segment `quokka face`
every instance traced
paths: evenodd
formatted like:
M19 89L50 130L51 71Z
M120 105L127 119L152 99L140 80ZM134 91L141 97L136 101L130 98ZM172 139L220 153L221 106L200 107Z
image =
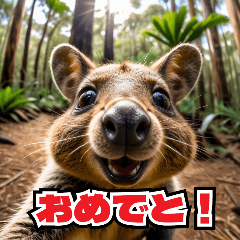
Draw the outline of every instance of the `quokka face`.
M194 45L184 44L178 46L156 62L149 68L143 65L126 62L119 64L110 64L98 67L71 45L65 44L55 47L50 60L53 77L58 88L71 101L71 107L55 122L50 132L48 144L50 154L57 163L68 173L97 187L106 188L152 188L160 186L166 180L183 169L195 156L196 150L195 136L189 125L178 112L176 108L176 103L186 96L192 89L196 83L202 66L202 60L201 53Z

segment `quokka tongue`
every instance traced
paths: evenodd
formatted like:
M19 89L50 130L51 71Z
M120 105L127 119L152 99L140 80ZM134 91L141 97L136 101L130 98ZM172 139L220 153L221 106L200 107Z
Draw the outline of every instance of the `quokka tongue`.
M114 160L110 160L110 163L115 171L114 172L115 174L124 175L133 175L137 172L134 172L134 169L138 167L138 165L140 165L138 161L133 161L132 164L126 165L126 163L124 163L121 165L117 163L116 164Z

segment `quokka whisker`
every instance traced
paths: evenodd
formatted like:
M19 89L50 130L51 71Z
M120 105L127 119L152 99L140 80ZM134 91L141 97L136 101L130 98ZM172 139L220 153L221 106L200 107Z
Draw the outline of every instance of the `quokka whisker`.
M194 101L198 98L202 96L200 95L196 97L193 101Z
M161 123L169 121L175 121L175 119L170 118L166 118L168 119L165 119L158 122ZM181 123L182 122L186 123L187 120L187 122L191 120L182 119L184 120L178 120L177 123ZM201 123L187 123L190 125L198 125Z
M88 142L87 142L82 145L73 150L72 152L68 154L67 158L75 152L84 146L90 143Z
M144 59L144 65L145 65L147 57L148 57L154 46L152 46L152 47L149 51Z
M46 148L48 147L44 147L42 148L41 148L33 152L32 152L21 159L21 161L28 157L29 156L33 154L42 150L48 149Z
M64 116L61 114L60 114L53 110L49 108L47 108L51 111L53 111L51 112L63 118L65 118L69 120L72 120L72 118L67 118L69 117Z
M73 118L71 118L64 116L63 115L56 112L49 108L48 109L50 110L54 113L58 115L63 118L65 118L69 120L73 120ZM80 125L78 126L82 126L84 125ZM92 116L93 116L93 115L92 114Z
M214 157L218 158L223 159L221 156L215 153L211 153L213 152L209 153L207 152L206 149L199 146L198 145L198 149L202 150L204 153L210 157L212 157L213 154L214 156ZM197 141L197 143L200 143L200 141Z
M188 125L182 125L184 126L175 127L165 128L161 128L164 130L173 129L178 128L176 129L184 127L188 127Z
M36 128L28 127L24 127L24 129L30 129L42 131L47 131L48 129L49 128L43 129ZM28 132L28 134L29 134L29 133Z
M41 157L31 163L30 166L28 166L26 170L24 172L20 178L21 179L24 175L32 166L32 165L41 159L45 158L47 155L45 154L44 153Z
M73 127L78 127L82 125L73 125L61 123L53 122L44 121L37 119L33 119L36 121L42 122L45 123L54 124L52 123L57 124Z
M160 150L158 150L159 152L164 158L166 162L167 165L168 163L168 162L166 158Z
M160 160L157 155L156 153L155 155L158 160L159 162Z
M85 126L78 124L80 125L76 125L68 124L64 123L52 122L43 121L38 119L33 119L40 122L52 124L59 125L59 124L64 126L75 127L82 127L87 128L90 126Z
M186 143L179 140L178 140L168 137L165 136L165 138L178 142L183 144L186 145L193 147L195 147L193 145L189 144ZM196 148L197 148L197 147L196 146Z
M189 147L194 147L193 145L185 143L186 142L181 141L168 137L165 136L165 138L178 142L183 144L186 145L191 146ZM199 149L200 149L204 151L204 149L199 146L197 146L194 148ZM200 165L205 166L205 165L198 161ZM211 164L206 158L205 160L211 165ZM212 167L217 171L218 171L213 165Z
M188 159L184 156L178 151L167 144L163 142L162 143L162 144L168 147L172 150L177 153L184 158L189 162L193 164L194 164L194 161L189 161L189 159ZM211 179L207 173L205 173L211 182L213 186L214 185ZM203 173L203 171L200 167L195 164L195 166L197 166Z
M190 159L188 159L184 156L178 151L167 144L163 142L161 143L166 146L172 150L177 153L182 157L185 158L188 162L192 162L188 160Z
M92 147L88 148L87 150L82 156L80 160L80 163L83 157Z
M204 105L206 106L202 106L192 110L193 111L188 112L190 113L194 112L196 110L207 107L209 105Z
M43 155L39 158L33 162L31 164L29 167L41 159L45 158L47 155L45 154Z
M57 143L55 142L60 142L64 141L78 138L88 136L92 134L84 134L86 135L82 135L74 137L63 139L51 142L50 144ZM40 144L44 144L47 142L35 142L37 143L33 143L22 146L20 147L24 147L32 145Z

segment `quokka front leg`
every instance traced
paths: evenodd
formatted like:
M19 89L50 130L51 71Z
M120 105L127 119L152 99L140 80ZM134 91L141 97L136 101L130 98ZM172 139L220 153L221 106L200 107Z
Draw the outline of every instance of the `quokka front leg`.
M5 225L3 229L0 230L0 240L14 240L19 239L30 240L35 240L60 239L64 239L64 237L67 233L71 232L71 228L56 229L52 228L45 228L38 231L35 227L34 223L27 213L29 211L33 209L33 192L32 192L16 214L13 217L8 224ZM72 178L64 173L52 162L50 162L43 171L34 188L34 189L38 190L40 188L59 188L63 190L66 188L71 189L72 185L72 182L74 182L76 186L76 181L72 181L71 180Z
M36 240L59 239L63 239L63 238L66 233L67 232L61 229L46 228L42 230L38 231L37 231L32 220L27 213L28 211L32 209L33 204L32 203L32 193L31 195L27 200L20 210L3 229L0 234L0 239L3 240L14 240L19 239L30 240Z

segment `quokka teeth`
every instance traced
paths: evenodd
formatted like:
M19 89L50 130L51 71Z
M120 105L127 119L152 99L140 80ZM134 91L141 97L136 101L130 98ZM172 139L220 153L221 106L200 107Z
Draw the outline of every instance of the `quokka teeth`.
M113 172L114 169L109 160L108 161L108 167L111 172Z
M113 167L110 160L108 160L108 167L110 171L114 174L121 174L114 168ZM140 168L140 164L139 164L128 174L131 175L135 175L138 171Z
M115 174L119 174L119 172L113 168L113 171L111 171Z
M108 167L111 172L115 174L119 174L117 170L114 169L109 160L108 163Z
M136 167L135 169L131 171L129 175L135 175L137 172Z
M133 169L130 173L130 175L135 175L138 171L140 167L140 164L139 164L134 168L136 169Z

